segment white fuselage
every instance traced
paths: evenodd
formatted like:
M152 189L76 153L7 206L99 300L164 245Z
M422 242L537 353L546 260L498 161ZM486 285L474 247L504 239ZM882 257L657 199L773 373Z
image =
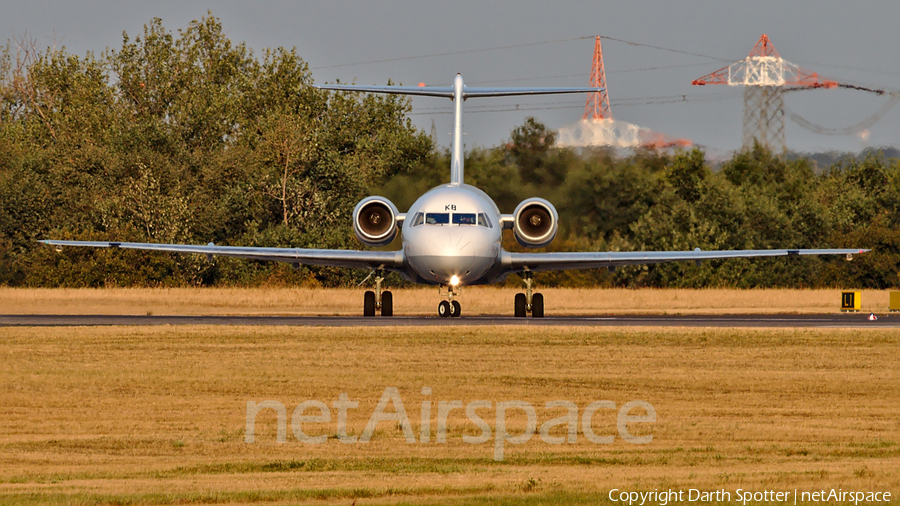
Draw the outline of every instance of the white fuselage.
M455 275L459 285L481 284L493 281L492 271L499 266L501 255L502 219L498 207L486 193L470 185L452 183L434 188L423 195L410 207L402 226L402 237L403 251L410 270L418 277L417 281L432 284L450 285Z

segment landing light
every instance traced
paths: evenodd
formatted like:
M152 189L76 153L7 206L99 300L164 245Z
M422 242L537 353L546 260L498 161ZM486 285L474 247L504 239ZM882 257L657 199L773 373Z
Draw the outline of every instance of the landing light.
M457 275L453 275L450 280L450 284L453 286L457 286L459 283L459 279Z

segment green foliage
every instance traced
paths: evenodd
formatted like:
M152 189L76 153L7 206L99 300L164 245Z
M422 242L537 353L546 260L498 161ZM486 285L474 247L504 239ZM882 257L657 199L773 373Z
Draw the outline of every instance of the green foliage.
M334 284L352 283L360 274L330 269L292 271L278 265L252 262L218 261L210 266L203 258L116 251L67 249L60 254L34 242L43 237L306 247L359 247L351 241L350 211L373 182L404 172L430 156L433 143L408 120L409 102L400 98L332 94L314 89L307 65L292 49L265 50L259 59L243 44L232 44L217 18L210 15L173 35L155 18L134 38L124 33L121 48L105 51L101 58L72 56L63 49L41 51L25 43L7 47L0 59L0 256L6 262L0 272L0 283L16 285L64 285L73 286L304 282Z
M510 143L492 149L474 148L466 155L466 181L488 192L503 212L510 213L522 199L539 195L553 201L560 213L560 235L547 251L666 250L708 250L851 247L874 248L871 253L857 256L852 264L834 257L719 260L701 263L673 263L621 268L611 275L604 270L543 273L538 276L541 285L655 287L699 287L710 286L751 287L828 286L885 288L898 285L900 258L900 162L873 153L862 159L845 159L823 174L816 174L806 159L785 160L758 146L751 151L738 153L715 172L707 163L703 152L697 149L670 154L642 150L624 159L605 149L582 150L558 149L552 145L553 135L539 122L531 118L512 131ZM439 152L410 173L401 174L376 189L405 208L424 191L447 180L449 156ZM525 251L507 233L503 247L516 251ZM506 281L511 286L521 283L514 275Z
M294 49L266 49L260 56L227 38L218 19L210 15L173 34L154 18L136 38L124 33L122 47L80 57L58 50L40 51L23 40L0 51L0 283L13 286L250 285L351 285L368 274L344 269L300 267L223 258L209 264L202 256L116 250L68 248L59 253L36 242L39 238L202 243L281 247L360 248L351 230L350 211L366 194L383 194L404 211L429 188L448 182L450 156L409 122L410 102L397 96L328 93L313 88L310 70ZM553 202L560 212L560 236L546 251L741 249L853 247L874 249L850 263L834 258L783 258L662 264L606 270L541 273L537 279L542 285L656 287L733 286L737 287L826 286L886 288L900 285L900 162L875 153L840 160L826 171L806 159L777 157L757 145L713 170L700 149L670 153L639 150L625 158L608 149L559 149L553 132L534 117L512 131L507 145L470 149L465 158L465 181L486 191L506 214L526 197L541 196ZM523 251L508 232L503 247Z

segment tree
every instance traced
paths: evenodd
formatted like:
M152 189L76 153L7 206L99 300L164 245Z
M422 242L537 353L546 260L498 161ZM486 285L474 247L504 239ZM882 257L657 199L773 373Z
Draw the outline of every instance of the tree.
M520 174L523 180L531 182L542 182L540 170L545 163L545 157L555 142L555 134L547 129L544 124L529 116L522 125L512 130L510 142L507 146L510 159L519 167Z
M122 47L104 52L101 58L73 56L62 49L37 50L33 45L19 45L19 58L9 45L0 58L0 227L0 256L13 259L0 282L90 285L109 283L249 283L284 275L279 265L251 263L249 268L235 268L226 260L218 268L207 268L203 258L89 250L50 255L34 239L47 236L114 240L206 242L304 247L353 247L349 211L375 180L408 170L431 153L431 141L408 121L409 100L328 93L311 88L312 75L295 50L265 50L259 59L243 44L230 42L217 18L210 15L173 34L156 18L136 38L124 33ZM321 268L315 271L335 283L354 278L354 273L335 274ZM109 269L107 278L94 275L101 265ZM66 276L53 275L57 268L69 269ZM113 261L128 256L129 262Z

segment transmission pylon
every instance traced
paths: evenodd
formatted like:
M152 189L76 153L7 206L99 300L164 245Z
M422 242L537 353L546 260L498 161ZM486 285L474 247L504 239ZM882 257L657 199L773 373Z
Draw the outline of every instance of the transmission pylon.
M596 36L590 83L590 87L594 87L601 88L601 90L588 95L586 102L585 110L582 120L591 119L598 120L607 119L612 119L607 91L606 88L605 72L602 53L601 40L601 36Z
M774 152L784 153L786 149L784 126L785 114L783 96L784 92L798 89L833 88L838 86L837 82L824 79L816 73L802 68L783 59L776 50L767 35L763 34L747 58L693 81L692 85L723 84L734 86L744 86L743 149L748 150L757 142Z

